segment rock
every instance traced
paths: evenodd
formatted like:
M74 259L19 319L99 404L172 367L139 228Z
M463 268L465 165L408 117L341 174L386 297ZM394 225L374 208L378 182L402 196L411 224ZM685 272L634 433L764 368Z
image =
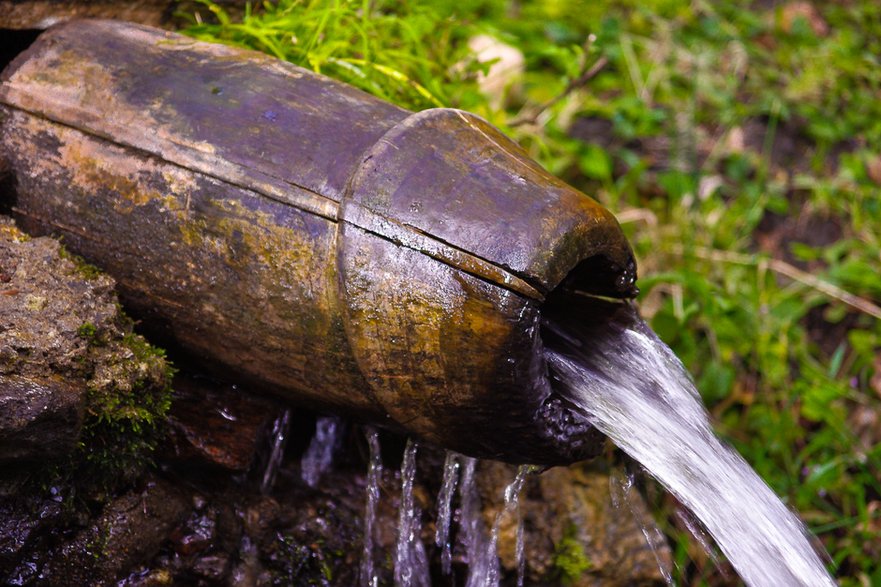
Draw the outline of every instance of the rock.
M121 2L113 0L0 0L0 28L13 29L43 29L56 23L74 18L108 18L155 26L173 27L182 21L175 17L179 14L194 13L200 5L196 2L181 0L142 0L138 2ZM245 2L237 0L216 0L216 3L233 14L241 14ZM206 16L211 13L202 6L202 11Z
M196 469L180 471L174 483L189 490L170 489L170 481L160 482L159 495L143 497L136 491L114 502L86 528L40 559L52 561L42 573L48 584L73 585L82 580L99 585L126 576L122 584L130 586L193 584L249 586L290 585L348 586L358 584L363 544L366 464L356 436L343 446L335 466L326 473L317 489L306 486L298 471L299 455L289 453L271 495L260 495L257 485L217 467L208 476ZM630 494L629 506L620 511L611 504L609 475L588 465L556 469L529 477L521 497L526 538L526 581L533 585L647 585L664 584L657 562L631 509L643 523L652 524L639 493ZM414 498L422 514L421 538L430 563L433 585L463 585L468 572L458 522L451 527L454 578L441 575L440 552L434 545L434 524L444 451L420 445ZM374 560L380 584L392 584L401 482L397 461L403 442L391 434L383 434L384 464L373 540ZM486 461L479 464L478 474L484 522L490 528L501 506L505 486L512 481L517 470L509 465ZM516 528L511 517L502 517L499 545L504 585L512 584L516 573L514 560ZM161 527L145 514L164 498L172 504L173 513ZM129 531L110 531L109 519L144 534L144 545L136 552L130 551ZM671 556L668 545L655 544L660 560L669 568ZM54 580L69 575L73 578L55 584ZM462 507L457 496L453 509Z
M115 316L118 312L109 293L112 283L105 278L91 282L78 273L74 262L61 257L59 244L51 239L31 239L16 229L10 220L0 217L0 460L19 459L38 459L70 451L79 434L86 402L85 363L89 344L78 332L86 324L103 324Z
M620 586L638 584L665 584L655 552L669 572L672 565L672 554L667 543L654 544L654 551L648 546L640 524L650 527L655 523L639 494L631 495L631 508L616 508L611 500L609 475L584 464L567 468L554 468L528 479L521 496L525 546L527 583L554 585L559 584L578 586ZM484 522L490 527L502 506L504 489L515 477L516 468L498 463L486 462L481 465L481 497L484 504ZM500 527L499 552L503 569L510 574L516 574L516 526L513 515L503 516Z
M62 514L62 505L57 494L42 498L30 495L6 497L0 500L0 582L9 579L4 570L15 567L25 550L50 529L57 524Z
M172 575L166 568L133 574L117 584L127 587L166 587L174 585L174 580Z
M233 386L219 383L206 378L179 373L174 379L174 395L169 417L169 435L163 455L166 459L192 465L213 465L235 472L248 472L274 418L281 409L271 400L247 393Z
M193 574L203 579L216 584L220 584L226 578L230 566L230 562L229 558L223 555L213 554L198 558L191 567Z
M112 584L136 565L152 557L177 524L181 522L191 507L186 495L164 480L150 480L140 489L128 493L110 502L96 520L46 559L40 577L42 584L60 587L71 586Z
M366 491L363 471L349 470L329 472L318 491L305 487L297 477L294 485L287 485L284 478L276 495L279 507L276 518L261 522L268 529L255 542L259 548L261 565L271 576L288 578L289 584L304 585L357 585L359 568L363 547L363 521ZM395 480L393 471L385 470L381 484L384 496L378 505L374 554L374 559L381 584L391 584L391 560L393 556L397 524L397 497L399 493L399 482Z
M71 452L75 446L81 426L84 406L82 389L69 385L62 380L36 380L31 378L0 376L0 461L51 458Z
M115 294L113 280L66 253L56 240L49 238L30 238L15 228L11 220L0 215L0 461L63 459L81 442L83 446L80 456L90 473L109 482L115 476L132 478L138 474L156 440L168 405L170 373L161 353L132 332L132 322L122 313Z
M478 85L480 92L486 96L496 109L502 107L506 93L517 93L522 83L525 70L525 58L520 50L493 37L485 34L481 34L470 38L468 44L470 49L479 63L490 63L488 71L478 76Z

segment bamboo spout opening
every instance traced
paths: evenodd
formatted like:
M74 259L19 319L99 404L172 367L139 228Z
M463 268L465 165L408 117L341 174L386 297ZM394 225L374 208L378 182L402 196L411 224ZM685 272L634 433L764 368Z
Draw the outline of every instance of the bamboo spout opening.
M0 72L20 54L22 53L35 42L37 38L43 31L39 29L5 29L0 29Z
M540 349L560 347L561 338L566 338L562 326L575 322L581 324L586 328L600 331L613 321L618 312L627 304L627 300L637 295L635 263L632 259L623 267L601 253L587 258L578 263L546 297L541 307L540 334ZM544 376L549 385L549 392L540 409L539 418L544 422L549 434L557 440L558 446L565 446L572 459L588 458L599 453L603 444L603 436L592 426L584 415L570 406L565 394L560 392L555 379L542 357L540 362L544 370Z

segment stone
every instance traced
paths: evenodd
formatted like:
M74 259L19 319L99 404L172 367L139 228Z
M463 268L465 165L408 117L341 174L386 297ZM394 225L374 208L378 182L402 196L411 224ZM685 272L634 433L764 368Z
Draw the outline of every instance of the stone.
M525 59L521 50L485 33L470 38L468 44L469 48L479 63L489 63L488 72L478 74L478 85L480 92L486 96L494 107L499 108L504 105L506 94L518 95L521 91L525 69Z
M10 569L19 561L21 554L43 534L50 528L58 523L62 513L62 503L53 496L46 498L41 498L34 496L9 496L0 498L0 581L10 578L3 574L2 569Z
M168 403L170 372L162 354L132 332L132 322L123 314L116 296L114 280L66 252L57 240L47 237L31 238L17 229L11 219L0 215L0 462L62 460L82 442L85 461L97 467L89 472L135 477L155 443Z
M652 526L654 522L645 503L639 495L631 495L630 507L613 505L610 489L610 474L583 463L566 468L558 467L528 478L521 496L521 512L524 522L527 584L563 584L575 586L621 586L637 584L664 584L664 577L659 566L658 558L669 575L672 565L672 554L668 544L662 542L648 546L641 525ZM484 523L490 528L502 506L505 486L515 478L516 468L499 463L483 462L480 468L481 497L484 504ZM499 552L503 570L510 574L516 574L516 524L513 515L505 515L500 525Z
M109 292L113 282L106 278L89 281L77 272L77 267L71 260L62 258L59 244L50 238L31 239L16 229L10 220L0 216L0 461L39 459L66 453L73 448L81 428L87 388L85 367L89 344L79 333L84 324L103 325L114 318L117 311Z
M68 384L61 380L37 380L28 378L0 375L0 461L53 458L60 454L66 454L73 450L81 427L83 412L82 390Z
M70 541L65 543L47 558L40 575L44 583L62 587L71 586L112 584L138 564L149 559L156 554L175 526L182 522L191 508L191 503L185 494L168 482L157 479L147 481L141 488L125 494L107 504L102 513Z
M197 377L180 372L174 379L174 395L169 417L169 435L162 456L171 461L193 465L211 465L235 472L244 473L250 469L272 423L280 408L271 400L239 390L236 386L219 383L204 377Z

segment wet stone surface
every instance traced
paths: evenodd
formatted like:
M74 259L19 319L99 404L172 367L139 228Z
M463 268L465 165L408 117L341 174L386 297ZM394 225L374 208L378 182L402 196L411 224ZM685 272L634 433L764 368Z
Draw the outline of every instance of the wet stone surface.
M44 458L71 450L79 433L85 404L88 342L78 334L85 323L106 328L118 313L111 293L113 282L105 277L91 281L84 279L73 262L60 256L58 243L51 239L31 239L16 229L10 221L0 216L0 461Z
M82 388L68 385L63 381L43 380L21 377L0 376L0 461L21 460L48 458L72 450L80 429L84 402Z
M186 513L188 504L183 494L168 482L149 478L142 487L125 494L107 504L102 513L72 538L49 552L38 577L38 584L65 586L112 583L118 577L144 558L152 555Z
M163 447L161 458L180 465L215 466L235 473L245 473L250 470L275 416L283 409L275 402L250 393L248 389L215 380L205 376L183 371L175 377L172 404L169 414L167 441Z
M634 497L634 511L613 506L610 488L610 475L599 467L576 465L568 468L558 467L528 478L521 497L527 576L527 583L542 584L549 582L580 586L601 585L665 584L655 554L646 541L640 525L654 526L651 515L641 498ZM481 469L485 521L490 524L502 505L502 489L514 476L512 467L498 463L484 463ZM503 568L515 573L515 524L509 515L501 525L499 553ZM667 543L656 544L657 553L668 572L672 565L672 554Z

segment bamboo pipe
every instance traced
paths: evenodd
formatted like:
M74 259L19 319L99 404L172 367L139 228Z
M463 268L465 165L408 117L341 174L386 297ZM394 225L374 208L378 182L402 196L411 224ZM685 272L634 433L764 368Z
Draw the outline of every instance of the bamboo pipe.
M114 276L126 306L143 320L162 325L177 343L294 402L372 422L474 456L540 464L566 463L594 455L601 445L585 420L569 411L551 389L541 351L541 310L556 289L572 287L622 299L634 295L635 268L632 253L614 217L599 204L547 173L514 143L477 116L449 108L411 113L332 80L254 52L203 42L149 27L111 21L80 20L53 27L13 61L0 78L0 161L12 190L10 209L26 231L62 235L67 246Z

